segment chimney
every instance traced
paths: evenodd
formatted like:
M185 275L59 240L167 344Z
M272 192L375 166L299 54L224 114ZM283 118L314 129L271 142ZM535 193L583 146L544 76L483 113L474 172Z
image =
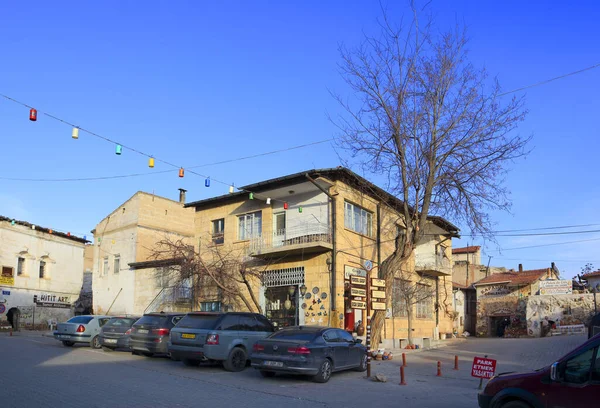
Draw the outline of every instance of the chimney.
M186 191L188 191L182 188L179 188L179 202L183 204L185 204L186 196Z
M519 272L523 272L523 265L521 264L519 264Z

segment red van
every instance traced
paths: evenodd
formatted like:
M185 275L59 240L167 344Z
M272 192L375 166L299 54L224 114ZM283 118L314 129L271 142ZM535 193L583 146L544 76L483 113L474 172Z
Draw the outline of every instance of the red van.
M497 375L490 380L483 391L478 396L479 407L484 408L551 408L555 407L582 408L600 407L600 334L593 337L576 349L549 366L532 372L524 373L505 373Z

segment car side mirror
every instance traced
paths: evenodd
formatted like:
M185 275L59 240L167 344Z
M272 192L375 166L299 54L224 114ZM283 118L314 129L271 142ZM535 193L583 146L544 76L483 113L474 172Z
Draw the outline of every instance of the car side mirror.
M354 343L357 344L362 344L362 339L357 339L359 338L355 339L354 338Z
M557 362L556 362L551 365L551 371L550 376L552 381L558 381L560 380L559 376L558 367L559 363Z

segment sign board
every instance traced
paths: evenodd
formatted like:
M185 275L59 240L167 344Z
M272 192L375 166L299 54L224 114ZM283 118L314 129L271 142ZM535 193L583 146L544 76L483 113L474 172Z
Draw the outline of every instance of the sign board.
M348 280L352 276L358 276L365 277L367 276L367 272L366 270L345 265L344 270L345 279Z
M384 299L386 297L386 293L383 291L373 290L371 294L372 298Z
M492 285L487 285L478 287L478 291L477 296L480 297L484 297L503 296L507 295L511 293L511 291L507 284L496 284Z
M60 308L71 308L70 296L59 296L52 294L46 294L42 293L42 294L35 296L34 299L36 305L41 307Z
M352 288L351 289L351 296L357 296L364 297L368 294L367 293L366 289Z
M366 278L364 277L356 276L352 276L350 277L351 283L352 285L356 285L365 286L366 284Z
M6 310L6 308L4 304L0 304L0 314L3 314Z
M539 281L539 287L540 295L553 295L568 294L572 294L572 280L548 280L544 281Z
M2 295L10 295L10 291L6 290L2 290Z
M363 265L364 267L367 271L371 271L373 267L373 262L369 260L366 260Z
M354 309L366 309L366 302L362 301L351 300L351 308Z
M374 310L386 310L386 303L382 302L372 302L371 304L371 308Z
M0 276L0 286L14 286L14 277L4 276Z
M385 287L385 280L381 279L372 278L372 286L381 287Z
M485 379L490 379L494 376L496 368L496 360L485 358L475 357L473 362L472 371L472 376L475 377Z

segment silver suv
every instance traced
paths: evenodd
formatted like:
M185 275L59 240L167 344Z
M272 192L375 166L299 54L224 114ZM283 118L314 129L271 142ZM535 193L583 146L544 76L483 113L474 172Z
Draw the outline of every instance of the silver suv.
M173 359L182 360L187 366L196 366L203 361L222 361L225 369L229 371L242 371L246 367L249 354L255 342L266 337L275 331L273 325L262 314L233 312L227 313L191 312L181 319L171 331L168 346L168 351Z

